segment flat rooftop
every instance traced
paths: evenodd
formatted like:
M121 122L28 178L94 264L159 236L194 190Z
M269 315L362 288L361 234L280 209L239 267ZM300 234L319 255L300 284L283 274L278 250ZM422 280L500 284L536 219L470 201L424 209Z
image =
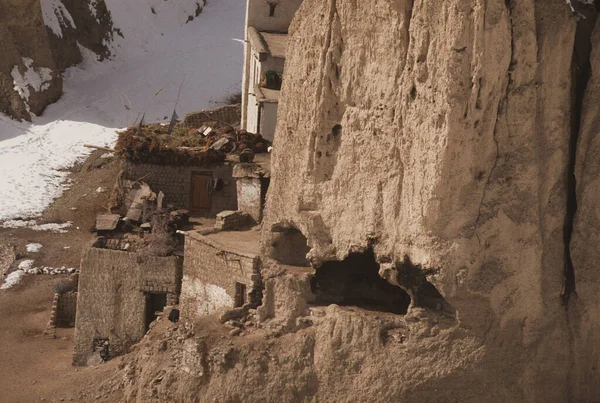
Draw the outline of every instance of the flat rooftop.
M201 234L196 231L190 231L186 233L186 236L208 244L218 249L249 257L254 257L259 255L260 251L260 226L256 226L244 231L222 231L205 234Z
M271 33L259 31L259 33L263 40L270 55L274 57L281 58L285 58L287 45L287 34Z

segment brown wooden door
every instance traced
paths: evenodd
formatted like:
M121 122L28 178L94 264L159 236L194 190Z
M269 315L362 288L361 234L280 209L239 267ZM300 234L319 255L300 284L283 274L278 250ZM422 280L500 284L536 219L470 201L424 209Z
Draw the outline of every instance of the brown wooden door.
M193 212L204 212L210 209L211 205L211 197L208 193L208 185L211 177L206 174L192 174L191 194L190 199L190 210Z

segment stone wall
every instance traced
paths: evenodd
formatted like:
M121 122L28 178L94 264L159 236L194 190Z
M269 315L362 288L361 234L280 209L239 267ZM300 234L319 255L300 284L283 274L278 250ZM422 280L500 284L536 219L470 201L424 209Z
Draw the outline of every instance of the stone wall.
M141 180L147 183L155 193L161 191L165 194L164 203L173 206L177 209L190 209L190 197L192 173L210 173L214 179L223 179L224 185L222 189L214 192L211 196L212 201L210 210L205 212L206 216L211 217L224 210L237 210L237 200L236 181L232 177L232 167L228 165L210 168L201 168L186 166L180 166L145 164L137 164L129 162L125 172L124 179Z
M182 263L179 257L163 257L141 256L134 253L96 248L90 248L85 252L82 260L77 304L75 345L73 361L74 365L85 365L93 352L94 339L109 339L111 356L115 356L126 352L130 346L142 338L146 331L146 293L159 292L167 293L169 301L176 301L180 287Z
M225 124L234 126L240 124L241 114L241 104L236 104L234 105L226 105L215 109L199 111L186 114L186 115L182 123L183 126L191 128L199 128L206 124L215 124L213 123Z
M261 281L259 270L260 261L257 256L228 248L213 241L206 237L194 232L188 232L185 241L185 252L181 299L180 304L182 312L186 319L190 319L211 313L221 308L231 308L235 306L236 294L236 283L244 284L246 288L245 302L251 302L260 303Z
M263 203L262 196L263 192L260 178L237 178L237 190L238 210L246 212L258 223L262 220Z
M214 228L218 230L237 230L242 228L248 225L252 221L248 213L240 211L223 211L217 215L215 224Z

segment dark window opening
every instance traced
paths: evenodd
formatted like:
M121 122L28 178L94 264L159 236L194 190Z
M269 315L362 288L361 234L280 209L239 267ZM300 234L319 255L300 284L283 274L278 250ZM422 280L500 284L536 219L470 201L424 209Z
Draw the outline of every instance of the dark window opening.
M274 17L275 15L275 11L277 4L275 3L269 3L269 15L270 17Z
M264 77L261 81L261 86L268 89L276 90L280 90L282 85L282 77L277 71L273 70L269 70L264 73Z
M309 267L310 263L306 257L310 249L307 242L307 238L296 228L288 226L277 226L273 228L273 234L270 251L270 256L274 259L283 264L295 266Z
M236 282L235 287L235 307L242 307L246 302L247 295L246 290L246 285L242 283Z
M146 310L145 327L146 331L148 331L152 322L158 317L158 313L162 312L167 304L167 293L146 293Z
M312 290L315 295L317 304L334 304L349 306L356 306L368 310L383 311L398 314L406 314L411 301L410 297L402 288L392 285L379 275L379 265L376 261L372 248L362 253L352 253L342 261L333 261L327 262L317 269L311 284Z
M332 133L334 137L334 138L339 136L340 135L342 130L342 126L340 124L336 124L332 129Z

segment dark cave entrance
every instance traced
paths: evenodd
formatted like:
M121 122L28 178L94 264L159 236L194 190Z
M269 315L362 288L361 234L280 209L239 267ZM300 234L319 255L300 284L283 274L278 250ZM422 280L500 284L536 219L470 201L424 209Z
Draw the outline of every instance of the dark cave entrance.
M145 328L146 332L150 329L150 325L157 317L159 312L163 311L167 304L167 293L145 293L146 302L145 317Z
M369 310L388 312L405 315L411 302L409 295L401 288L391 284L379 275L379 267L372 248L362 253L352 253L342 261L334 261L326 262L316 269L316 273L311 283L312 290L316 298L315 303L319 305L324 304L336 304L344 306L354 306Z

